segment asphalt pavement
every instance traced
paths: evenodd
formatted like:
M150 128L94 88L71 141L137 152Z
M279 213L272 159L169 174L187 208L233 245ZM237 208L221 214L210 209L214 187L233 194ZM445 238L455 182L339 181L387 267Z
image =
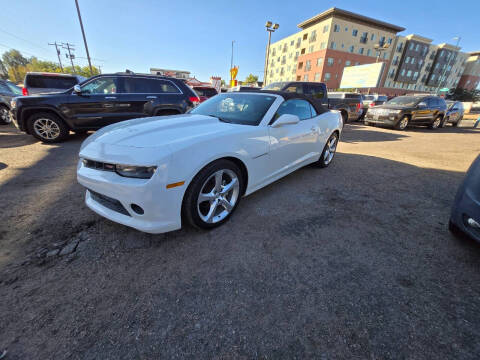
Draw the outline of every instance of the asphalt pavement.
M393 130L347 124L333 164L325 170L308 166L243 199L232 219L222 227L207 232L188 228L161 235L144 234L100 217L84 206L84 191L76 181L77 150L86 136L73 136L63 144L44 145L10 127L0 126L0 354L7 349L6 359L292 359L366 359L478 359L480 355L480 245L466 238L452 236L447 229L450 205L468 166L480 151L480 129L459 128Z

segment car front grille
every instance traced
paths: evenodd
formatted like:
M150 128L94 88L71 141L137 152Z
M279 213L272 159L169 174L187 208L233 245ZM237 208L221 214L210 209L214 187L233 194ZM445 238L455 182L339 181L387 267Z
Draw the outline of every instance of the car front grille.
M87 159L83 159L83 164L85 167L99 170L115 172L115 164L101 162Z
M119 213L127 216L131 216L122 204L117 200L109 197L105 195L100 194L92 190L88 189L89 192L92 199L97 202L101 205L111 210L115 211Z

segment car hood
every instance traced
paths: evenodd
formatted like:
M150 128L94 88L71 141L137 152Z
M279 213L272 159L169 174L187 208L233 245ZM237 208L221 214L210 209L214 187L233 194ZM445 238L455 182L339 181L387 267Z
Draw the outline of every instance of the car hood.
M381 104L383 105L378 105L373 108L376 109L381 109L398 110L405 110L413 107L409 106L395 105L391 105Z
M160 117L141 118L126 121L103 128L87 139L85 143L94 141L98 143L121 146L140 148L159 147L167 145L172 145L179 142L184 142L195 141L201 138L205 138L216 137L223 133L232 131L237 126L219 121L217 118L209 116L189 114Z

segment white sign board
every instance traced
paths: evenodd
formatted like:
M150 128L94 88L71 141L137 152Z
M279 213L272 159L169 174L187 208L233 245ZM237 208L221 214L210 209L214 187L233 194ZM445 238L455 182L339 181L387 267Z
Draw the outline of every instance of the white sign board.
M369 64L353 66L346 67L344 68L340 86L340 88L372 88L377 87L381 76L384 63L382 61L377 63Z

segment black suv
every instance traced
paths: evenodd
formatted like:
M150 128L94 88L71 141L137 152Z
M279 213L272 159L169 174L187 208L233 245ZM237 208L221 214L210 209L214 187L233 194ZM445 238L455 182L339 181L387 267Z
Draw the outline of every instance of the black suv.
M168 115L184 113L199 103L200 99L182 80L154 75L122 74L104 74L93 77L80 84L62 93L23 97L15 98L11 103L11 113L13 122L20 130L32 135L44 142L50 143L64 140L68 135L70 130L77 132L83 132L97 129L116 122L139 117Z
M7 80L0 80L0 124L7 124L11 122L11 116L9 115L10 105L12 98L18 96L22 95L22 89L11 82Z
M421 96L416 95L414 96L401 96L393 98L382 105L369 108L365 116L364 121L366 125L373 123L388 125L392 126L396 129L403 130L409 125L426 125L433 129L443 127L447 108L446 103L444 99L436 96L421 95Z

